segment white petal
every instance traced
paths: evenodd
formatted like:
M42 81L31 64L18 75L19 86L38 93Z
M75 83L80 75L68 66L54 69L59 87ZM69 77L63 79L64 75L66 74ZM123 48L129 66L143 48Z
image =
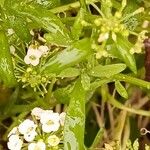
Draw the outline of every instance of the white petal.
M23 121L18 127L19 132L22 134L27 134L27 133L35 130L37 126L32 120L28 119L27 119Z
M44 46L42 45L38 47L38 49L42 54L42 55L46 53L49 49L47 46Z
M26 134L24 134L24 139L28 142L32 142L35 138L37 134L35 131L32 131Z
M46 150L46 146L44 142L40 141L36 143L32 143L30 145L29 143L28 150L38 150L36 149L41 150Z
M99 35L98 42L100 42L100 43L108 39L109 37L109 33L102 33Z
M60 125L60 123L58 122L52 122L54 123L50 125L48 124L42 124L42 131L46 133L51 133L49 132L57 131L59 129Z
M9 143L8 141L7 145L10 150L15 150L13 149L17 150L21 150L21 149L23 142L20 138L19 140L19 136L15 135L11 135L9 139Z
M8 136L9 138L9 136L17 134L18 130L18 129L19 128L15 127L9 132Z
M63 127L64 125L66 114L67 113L63 112L60 114L60 123Z
M33 66L37 66L39 63L39 58L34 59L36 60L30 60L30 62Z
M30 64L30 60L29 55L27 55L24 57L24 61L26 64Z
M42 54L38 49L28 49L27 55L32 56L32 55L38 58L40 58Z
M38 121L41 117L41 115L44 111L44 110L38 107L36 107L31 111L31 115L35 116Z

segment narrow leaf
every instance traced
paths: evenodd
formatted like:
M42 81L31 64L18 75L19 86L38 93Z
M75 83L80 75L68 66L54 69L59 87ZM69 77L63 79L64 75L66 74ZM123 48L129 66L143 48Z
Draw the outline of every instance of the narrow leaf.
M128 94L125 88L120 82L121 81L116 81L115 83L115 87L117 91L123 98L128 99Z
M121 64L117 64L105 65L106 66L99 65L93 68L89 73L91 75L97 77L104 77L108 78L123 71L126 67L126 66L127 65L123 64L119 63Z
M79 75L80 73L79 69L73 68L74 67L70 67L68 68L67 68L62 71L61 72L58 76L59 77L63 77L61 78L68 77L75 77Z
M121 36L117 36L116 48L117 46L116 53L118 58L123 60L126 64L131 70L132 71L135 73L137 72L136 67L136 63L133 55L129 52L132 47L132 44L125 38Z

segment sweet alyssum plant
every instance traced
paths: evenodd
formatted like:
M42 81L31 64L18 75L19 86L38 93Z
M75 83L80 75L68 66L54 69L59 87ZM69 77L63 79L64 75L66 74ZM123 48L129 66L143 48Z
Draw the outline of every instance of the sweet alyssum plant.
M142 116L150 117L150 112L143 107L148 103L150 84L148 81L144 81L146 69L144 71L144 40L148 39L149 33L150 3L146 0L136 0L132 1L122 0L81 0L77 1L47 0L3 0L0 4L1 18L0 27L0 68L1 90L3 94L1 98L0 111L0 118L1 122L0 131L3 150L6 146L6 140L8 149L39 149L43 150L47 149L51 150L56 149L72 150L115 149L132 149L139 146L130 144L141 135L139 134L135 135L132 129L136 119L135 115L140 115L137 120ZM147 125L139 121L134 127L137 133L141 127L145 128ZM137 96L137 91L140 87L143 94ZM65 120L64 119L64 109L66 113ZM64 124L61 123L62 117Z

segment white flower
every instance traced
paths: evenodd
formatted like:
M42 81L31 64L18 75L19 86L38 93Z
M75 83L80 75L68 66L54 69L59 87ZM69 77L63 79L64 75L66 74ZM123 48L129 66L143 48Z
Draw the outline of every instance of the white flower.
M25 134L24 135L24 139L28 142L32 142L35 138L37 134L37 132L35 131L31 131Z
M36 107L31 111L31 115L35 116L38 121L41 117L41 114L46 110L44 110L38 107Z
M60 123L63 127L64 126L66 114L67 113L63 112L60 114Z
M10 52L11 54L15 54L15 48L12 44L10 47Z
M9 136L14 135L18 133L18 129L19 128L15 127L9 132L8 137L11 137Z
M9 140L7 144L8 148L8 149L12 150L16 149L14 150L21 150L21 149L23 142L21 139L20 140L18 135L11 135L9 138Z
M59 129L60 125L59 120L60 122L60 117L58 113L51 113L53 112L48 113L44 112L46 113L42 113L40 123L41 121L42 127L43 132L49 133L53 131L57 131Z
M24 58L25 63L28 64L32 64L30 65L37 66L39 64L40 58L42 54L41 53L38 49L30 48L29 47L27 54Z
M100 43L108 39L109 37L109 33L102 33L99 35L98 42L100 42Z
M42 45L38 47L38 49L42 54L43 55L47 53L49 49L47 46Z
M28 145L28 150L46 150L46 146L44 142L43 141L39 141L36 143L32 143Z
M15 33L13 29L11 28L7 30L8 34L8 36L9 36Z
M48 137L48 144L51 146L56 146L60 143L60 139L55 135L52 135Z
M23 121L18 127L19 132L22 134L27 134L33 131L35 131L35 130L37 126L32 120L28 119L27 119Z

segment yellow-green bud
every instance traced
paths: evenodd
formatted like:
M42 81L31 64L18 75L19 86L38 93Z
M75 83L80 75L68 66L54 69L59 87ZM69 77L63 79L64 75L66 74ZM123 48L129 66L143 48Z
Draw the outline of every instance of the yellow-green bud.
M101 24L101 20L102 22L101 18L96 19L94 20L94 24L97 26L100 26Z
M34 70L30 67L28 67L26 71L27 73L28 71L28 73L33 71Z
M122 17L122 13L117 11L115 14L115 17L119 19Z

